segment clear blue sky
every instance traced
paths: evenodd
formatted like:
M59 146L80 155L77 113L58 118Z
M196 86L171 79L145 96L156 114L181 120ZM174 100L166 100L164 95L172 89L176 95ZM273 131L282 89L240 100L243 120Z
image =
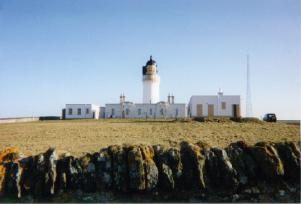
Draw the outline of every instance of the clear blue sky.
M300 21L301 0L295 0L163 0L157 1L135 0L72 0L41 1L37 0L0 0L0 117L47 115L59 115L65 103L93 103L101 105L107 103L118 102L120 93L124 92L128 100L138 102L142 101L142 91L141 70L151 53L158 64L159 73L161 77L161 99L165 101L169 92L174 93L176 102L188 102L191 95L216 94L219 88L223 89L225 94L241 94L243 114L245 110L246 86L246 53L250 54L252 100L254 116L260 117L266 112L274 112L282 119L300 119L300 78L301 34Z

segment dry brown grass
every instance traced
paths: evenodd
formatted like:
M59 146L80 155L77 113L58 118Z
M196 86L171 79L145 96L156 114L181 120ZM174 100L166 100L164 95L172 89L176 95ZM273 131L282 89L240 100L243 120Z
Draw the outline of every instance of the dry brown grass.
M223 147L234 141L243 140L248 143L253 144L259 141L300 141L300 125L293 125L274 123L265 123L261 124L255 123L245 123L227 122L223 123L209 122L204 123L193 121L189 122L130 120L106 119L108 120L77 120L55 121L43 121L26 123L0 124L0 150L6 147L15 146L19 147L20 151L28 155L45 151L49 147L54 147L61 150L66 150L75 155L80 155L85 152L97 151L101 148L114 144L121 144L125 143L130 144L157 144L170 145L174 146L185 140L186 141L196 142L201 140L213 146Z

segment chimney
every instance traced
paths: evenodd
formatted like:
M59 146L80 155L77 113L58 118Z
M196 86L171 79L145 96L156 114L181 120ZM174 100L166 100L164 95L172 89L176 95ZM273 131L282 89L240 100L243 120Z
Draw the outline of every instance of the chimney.
M120 103L126 102L125 101L125 97L123 93L120 95Z
M223 96L223 92L221 88L219 88L218 95L219 96Z
M171 97L169 92L168 96L168 100L167 101L169 105L171 102Z
M171 99L171 103L174 104L174 96L172 94Z

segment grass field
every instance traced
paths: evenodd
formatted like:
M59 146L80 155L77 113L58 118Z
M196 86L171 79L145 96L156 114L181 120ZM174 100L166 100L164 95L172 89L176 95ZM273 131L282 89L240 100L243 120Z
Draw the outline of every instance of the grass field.
M253 144L259 141L300 141L300 124L266 123L248 123L226 122L222 123L212 122L200 122L192 121L186 122L167 120L159 121L107 119L108 120L76 120L54 121L42 121L23 123L0 124L0 149L11 146L15 146L19 147L21 151L27 155L33 154L45 151L49 147L54 147L60 150L66 150L71 153L79 156L85 152L97 151L102 147L114 144L121 144L125 143L130 144L159 144L175 146L182 141L196 142L201 140L206 142L213 146L223 147L234 141L243 140L250 144Z

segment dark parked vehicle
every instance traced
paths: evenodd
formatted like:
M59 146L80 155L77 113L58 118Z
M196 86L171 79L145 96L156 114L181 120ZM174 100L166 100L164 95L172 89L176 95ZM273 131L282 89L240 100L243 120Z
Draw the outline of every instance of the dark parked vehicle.
M263 120L267 122L276 122L277 120L276 115L273 113L268 113L264 115Z

